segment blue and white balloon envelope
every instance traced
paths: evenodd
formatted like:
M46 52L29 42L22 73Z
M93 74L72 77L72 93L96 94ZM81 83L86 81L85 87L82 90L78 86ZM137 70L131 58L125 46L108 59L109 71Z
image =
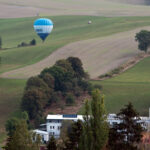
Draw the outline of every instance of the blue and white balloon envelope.
M53 27L53 23L50 19L44 18L41 18L37 19L34 23L34 29L35 31L43 41L47 38L47 37L52 31Z

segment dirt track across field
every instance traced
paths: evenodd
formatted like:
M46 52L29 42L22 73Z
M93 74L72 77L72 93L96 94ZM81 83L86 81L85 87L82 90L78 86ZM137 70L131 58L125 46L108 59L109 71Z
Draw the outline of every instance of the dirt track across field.
M0 14L0 18L11 18L22 17L37 16L38 13L41 16L46 15L44 16L63 15L84 15L105 16L150 16L150 6L135 5L120 3L118 2L124 2L124 0L12 0L0 0L0 8L1 12ZM141 0L137 0L135 1L139 1Z
M103 38L99 38L82 41L77 42L69 44L59 49L54 52L49 56L46 58L35 64L31 65L18 69L7 72L0 75L0 77L7 78L28 78L32 76L34 76L40 73L44 68L52 66L57 60L69 57L69 56L73 56L78 57L82 60L85 70L89 72L91 78L95 78L102 74L103 74L119 66L127 61L139 53L140 53L138 49L137 48L137 42L135 42L134 38L136 33L140 31L142 29L150 29L150 27L142 27L144 28L139 28L135 30L120 33L109 36Z

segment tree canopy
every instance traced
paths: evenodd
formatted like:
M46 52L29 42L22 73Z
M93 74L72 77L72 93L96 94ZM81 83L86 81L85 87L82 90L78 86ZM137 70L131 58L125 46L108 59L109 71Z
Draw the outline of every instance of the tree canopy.
M20 122L20 120L23 120L27 122L29 119L27 112L22 112L18 115L20 116L13 117L7 120L5 126L5 130L6 128L7 134L8 136L12 136L14 132L16 129L16 128Z
M29 132L27 126L26 121L22 120L21 119L19 123L16 127L16 129L12 135L7 142L5 147L3 148L6 150L39 150L40 142L41 140L39 139L41 138L35 135L34 136L36 136L35 141L33 141L33 136L32 137L33 133L31 132Z
M147 52L147 51L150 46L150 31L142 30L140 32L136 34L135 39L137 42L138 40L138 46L139 50L146 52Z
M42 114L45 108L49 106L53 103L58 102L62 99L68 104L71 105L75 102L76 98L77 97L87 92L91 93L90 92L92 88L91 84L86 80L87 75L84 70L80 59L76 57L70 57L67 59L58 60L52 67L46 68L41 72L39 76L32 77L28 79L24 93L22 100L21 106L22 110L24 110L28 112L30 119L37 119L37 116L42 116Z

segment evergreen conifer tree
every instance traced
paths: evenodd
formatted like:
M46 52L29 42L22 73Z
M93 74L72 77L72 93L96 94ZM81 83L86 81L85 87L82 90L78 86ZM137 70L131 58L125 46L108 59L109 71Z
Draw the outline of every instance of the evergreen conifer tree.
M57 150L56 141L54 137L52 136L50 139L50 140L47 146L47 150Z
M110 129L109 137L108 148L109 146L111 150L120 150L120 146L121 148L121 150L137 150L137 148L136 144L141 141L143 129L141 125L139 115L133 107L133 106L130 102L129 104L124 107L126 108L121 109L120 113L117 114L117 116L121 121L121 123L114 125L112 129Z
M80 139L82 132L83 128L82 127L82 123L79 119L78 121L73 123L70 129L69 131L68 129L68 140L65 141L65 148L64 146L63 150L79 150L79 145Z

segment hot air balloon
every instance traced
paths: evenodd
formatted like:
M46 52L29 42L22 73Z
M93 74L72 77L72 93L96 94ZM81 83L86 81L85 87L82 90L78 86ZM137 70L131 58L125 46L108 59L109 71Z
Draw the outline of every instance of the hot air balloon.
M34 29L35 31L44 42L47 37L51 32L53 28L53 23L50 19L44 18L40 18L36 20L35 19L34 25Z

